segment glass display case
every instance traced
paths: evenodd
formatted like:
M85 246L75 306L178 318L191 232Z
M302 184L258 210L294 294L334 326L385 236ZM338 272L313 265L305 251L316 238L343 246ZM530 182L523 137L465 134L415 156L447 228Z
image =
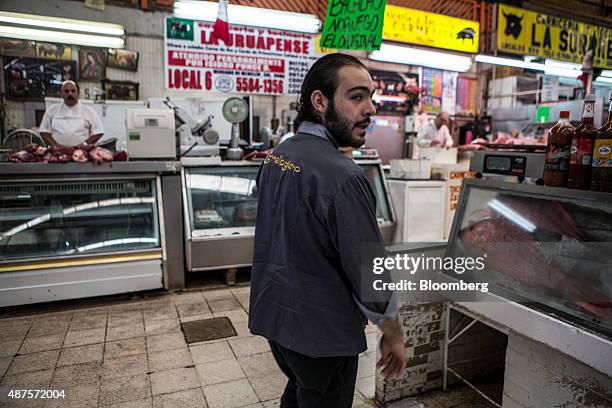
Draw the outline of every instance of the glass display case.
M188 213L190 227L193 237L214 236L224 233L231 234L239 230L253 232L257 207L257 199L255 195L256 184L255 180L259 166L243 166L203 167L187 168L186 173L186 182Z
M207 160L202 159L200 163L196 160L183 162L183 176L185 212L187 270L197 271L250 266L253 254L253 241L257 209L256 178L260 163L245 161L229 161L206 164ZM379 160L355 160L363 168L373 190L377 197L377 216L382 235L386 242L391 242L395 225L395 219L388 191Z
M169 179L160 175L178 173L172 166L125 162L112 166L91 166L73 163L53 165L44 163L0 164L0 272L0 307L113 294L162 288L170 275L169 259L174 259L175 249L170 254L167 233L173 231L172 226L164 228L164 215L167 211L162 208L161 188ZM172 176L178 181L179 175Z
M89 180L85 181L67 180L45 180L41 182L27 182L1 183L0 188L0 263L8 263L14 261L39 260L77 255L103 254L160 248L156 187L154 179L136 179Z
M484 180L470 180L464 183L447 250L451 256L486 257L484 270L470 276L466 273L461 279L489 282L489 291L506 299L515 301L553 317L612 338L612 194Z
M199 271L250 266L253 252L253 240L255 228L255 218L257 209L256 186L256 178L259 167L258 162L240 161L214 162L210 165L202 165L197 159L184 163L183 176L186 236L186 262L188 271ZM206 163L207 159L202 159L201 163Z
M377 198L377 206L376 208L378 224L389 223L393 223L394 220L390 202L387 196L387 190L384 178L382 175L380 165L379 163L373 163L366 161L358 161L358 163L363 169L371 187Z

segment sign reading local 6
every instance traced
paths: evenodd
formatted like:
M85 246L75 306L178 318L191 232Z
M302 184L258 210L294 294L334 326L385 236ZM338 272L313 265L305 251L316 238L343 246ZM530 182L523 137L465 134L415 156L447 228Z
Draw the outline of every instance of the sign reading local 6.
M560 17L552 16L522 9L499 4L498 9L497 50L522 55L530 55L578 63L582 63L584 55L591 49L593 53L593 65L596 67L612 69L612 29L583 23Z
M386 5L382 37L387 40L424 45L428 46L472 53L478 52L479 30L479 24L474 21L461 19L428 12L395 6Z
M166 89L182 91L201 91L243 93L269 95L297 95L306 73L319 56L315 51L314 35L234 25L229 26L230 36L227 43L213 36L213 23L166 17L164 45L164 65Z

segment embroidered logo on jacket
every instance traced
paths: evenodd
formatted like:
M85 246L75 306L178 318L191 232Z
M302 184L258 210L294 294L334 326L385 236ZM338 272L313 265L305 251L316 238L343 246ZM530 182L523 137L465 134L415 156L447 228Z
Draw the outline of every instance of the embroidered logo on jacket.
M281 168L282 171L286 171L288 170L295 173L299 173L301 170L301 168L292 162L284 159L282 155L274 155L272 152L265 157L264 164L272 163Z

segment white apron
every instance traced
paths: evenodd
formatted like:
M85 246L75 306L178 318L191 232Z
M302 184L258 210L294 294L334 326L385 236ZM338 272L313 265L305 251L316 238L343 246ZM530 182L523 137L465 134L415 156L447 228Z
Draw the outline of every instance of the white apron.
M71 146L75 146L84 142L88 139L90 124L81 114L81 107L79 103L75 112L66 112L64 105L60 108L57 115L53 117L51 123L52 135L56 142L62 145Z

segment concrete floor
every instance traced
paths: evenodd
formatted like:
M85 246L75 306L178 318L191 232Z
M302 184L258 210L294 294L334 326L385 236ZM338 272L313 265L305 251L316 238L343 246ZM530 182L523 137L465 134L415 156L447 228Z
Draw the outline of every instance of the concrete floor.
M265 339L250 334L247 327L249 288L245 286L215 290L197 290L175 294L165 293L128 300L123 297L93 307L85 302L71 302L60 311L39 313L42 307L31 307L17 317L0 318L0 407L110 407L119 408L170 407L174 408L201 407L277 407L287 379L277 367ZM179 323L227 315L237 331L236 337L187 345ZM368 352L361 354L354 407L367 407L374 395L376 328L370 325L367 330ZM12 399L7 397L8 391L16 389L40 389L63 390L66 398L50 399Z

